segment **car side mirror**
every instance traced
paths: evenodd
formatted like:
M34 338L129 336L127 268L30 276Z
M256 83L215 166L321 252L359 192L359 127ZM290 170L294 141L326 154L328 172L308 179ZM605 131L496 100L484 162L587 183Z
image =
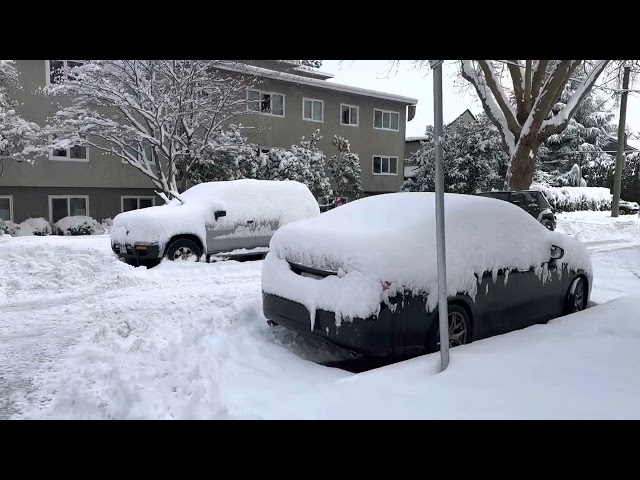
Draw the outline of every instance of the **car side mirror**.
M563 258L564 254L564 249L555 245L554 244L551 248L551 259L555 260Z
M225 217L227 213L227 212L223 210L218 210L220 211L215 211L214 216L215 216L215 220L217 220L221 217Z

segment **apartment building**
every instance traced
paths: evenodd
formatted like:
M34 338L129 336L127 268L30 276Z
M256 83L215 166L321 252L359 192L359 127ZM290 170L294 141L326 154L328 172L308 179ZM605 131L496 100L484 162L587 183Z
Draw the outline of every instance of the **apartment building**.
M331 141L334 135L345 137L361 161L363 189L366 195L398 191L403 181L403 160L405 152L405 124L415 116L416 99L331 82L332 75L312 68L302 66L299 61L248 61L251 71L260 78L259 86L246 92L248 114L241 117L242 124L251 127L248 140L265 151L271 148L286 148L299 143L302 136L309 137L318 127L323 137L318 146L328 157L336 153ZM87 215L99 220L113 217L123 211L151 206L161 201L156 195L151 180L118 157L105 154L91 147L74 147L67 150L51 150L48 155L37 158L34 164L4 161L0 185L0 218L20 222L28 218L43 217L52 222L69 215ZM53 99L38 93L39 89L57 80L56 69L63 65L73 66L75 60L26 60L15 62L23 88L19 95L20 111L26 119L42 124L57 110Z

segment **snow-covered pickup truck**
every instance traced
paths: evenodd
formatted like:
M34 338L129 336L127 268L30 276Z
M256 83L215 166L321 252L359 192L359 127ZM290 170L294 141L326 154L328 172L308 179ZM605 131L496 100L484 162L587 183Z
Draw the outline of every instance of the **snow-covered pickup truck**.
M236 256L266 252L273 234L282 225L321 214L318 203L311 192L304 184L294 181L237 180L233 181L201 183L180 194L173 194L174 198L165 205L124 212L115 217L110 232L112 251L129 264L153 266L165 257L171 260L200 260L215 255Z

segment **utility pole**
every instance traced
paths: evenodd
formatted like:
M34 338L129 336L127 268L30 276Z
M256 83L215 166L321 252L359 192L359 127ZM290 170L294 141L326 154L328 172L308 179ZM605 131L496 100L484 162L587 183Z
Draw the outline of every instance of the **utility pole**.
M443 127L442 82L442 66L443 60L431 60L430 63L434 73L433 85L434 89L435 165L435 189L437 260L439 328L440 336L441 371L445 370L449 363L449 339L448 306L446 272L445 218L444 213L444 177L442 143Z
M618 144L614 177L613 193L611 217L618 217L619 211L619 203L621 191L621 183L622 171L624 167L624 156L626 123L627 101L629 85L630 70L630 66L625 66L624 70L621 102L620 103L620 110L618 130Z

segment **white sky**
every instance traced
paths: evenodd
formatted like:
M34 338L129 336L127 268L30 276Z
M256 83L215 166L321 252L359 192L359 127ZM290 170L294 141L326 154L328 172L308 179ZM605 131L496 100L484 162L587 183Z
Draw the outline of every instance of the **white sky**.
M411 61L400 61L399 67L391 69L393 63L389 60L324 60L321 70L335 75L334 79L329 81L406 96L419 99L415 118L407 124L406 136L417 136L424 135L426 126L433 123L433 92L432 73L426 69L418 71ZM481 113L482 108L473 91L463 94L453 81L456 70L455 64L445 62L443 78L443 115L445 124L451 121L468 109L475 114ZM631 94L628 101L627 124L635 133L640 131L640 98L635 94Z

